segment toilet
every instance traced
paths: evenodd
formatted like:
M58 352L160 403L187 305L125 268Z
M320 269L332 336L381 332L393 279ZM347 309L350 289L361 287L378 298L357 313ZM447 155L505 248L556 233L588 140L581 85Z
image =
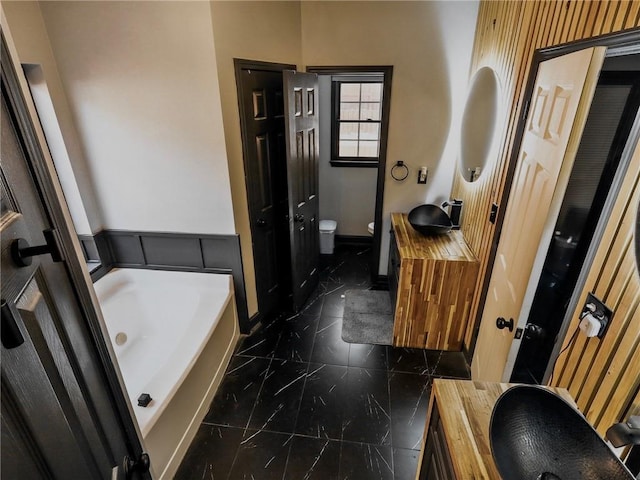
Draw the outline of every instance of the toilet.
M374 230L375 222L371 222L370 224L369 222L367 229L370 234L370 235L374 235Z
M320 254L333 254L334 250L335 234L337 226L337 222L334 220L321 220L319 223L320 245Z

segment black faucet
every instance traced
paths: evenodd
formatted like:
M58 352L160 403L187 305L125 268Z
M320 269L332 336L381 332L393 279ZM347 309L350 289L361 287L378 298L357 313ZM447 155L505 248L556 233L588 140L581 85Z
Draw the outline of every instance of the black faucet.
M463 201L458 199L451 199L453 200L446 201L442 204L442 208L447 208L445 207L450 206L449 216L451 220L453 229L460 229L460 221L461 213L463 205Z
M609 428L606 433L606 437L611 443L616 448L628 445L640 445L640 416L631 416L627 422L616 423Z

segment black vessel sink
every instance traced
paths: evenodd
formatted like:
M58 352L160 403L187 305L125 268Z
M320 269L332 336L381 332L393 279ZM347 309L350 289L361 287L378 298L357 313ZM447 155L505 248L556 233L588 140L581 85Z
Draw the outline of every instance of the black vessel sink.
M597 480L633 480L633 476L581 414L559 396L541 387L523 385L511 388L500 396L493 410L490 426L490 438L492 454L503 480Z
M428 235L438 235L445 234L451 231L452 227L452 222L446 212L436 205L430 204L426 204L413 208L408 215L408 220L414 229L423 234Z

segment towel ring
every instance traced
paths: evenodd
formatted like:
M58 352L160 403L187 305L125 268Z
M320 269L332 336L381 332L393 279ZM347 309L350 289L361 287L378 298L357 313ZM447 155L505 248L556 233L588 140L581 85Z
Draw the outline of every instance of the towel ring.
M404 164L404 162L399 160L392 168L390 173L393 179L397 181L401 181L405 180L408 176L409 175L409 171L408 167ZM401 172L405 174L404 175L394 171L399 168L401 169L405 169Z

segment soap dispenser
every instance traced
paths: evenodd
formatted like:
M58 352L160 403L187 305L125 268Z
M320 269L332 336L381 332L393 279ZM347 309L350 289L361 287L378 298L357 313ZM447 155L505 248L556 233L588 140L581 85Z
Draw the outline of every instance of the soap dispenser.
M460 223L461 213L463 205L463 201L459 199L451 199L453 200L445 201L442 205L443 208L450 207L449 214L452 224L452 229L456 230L460 229Z

